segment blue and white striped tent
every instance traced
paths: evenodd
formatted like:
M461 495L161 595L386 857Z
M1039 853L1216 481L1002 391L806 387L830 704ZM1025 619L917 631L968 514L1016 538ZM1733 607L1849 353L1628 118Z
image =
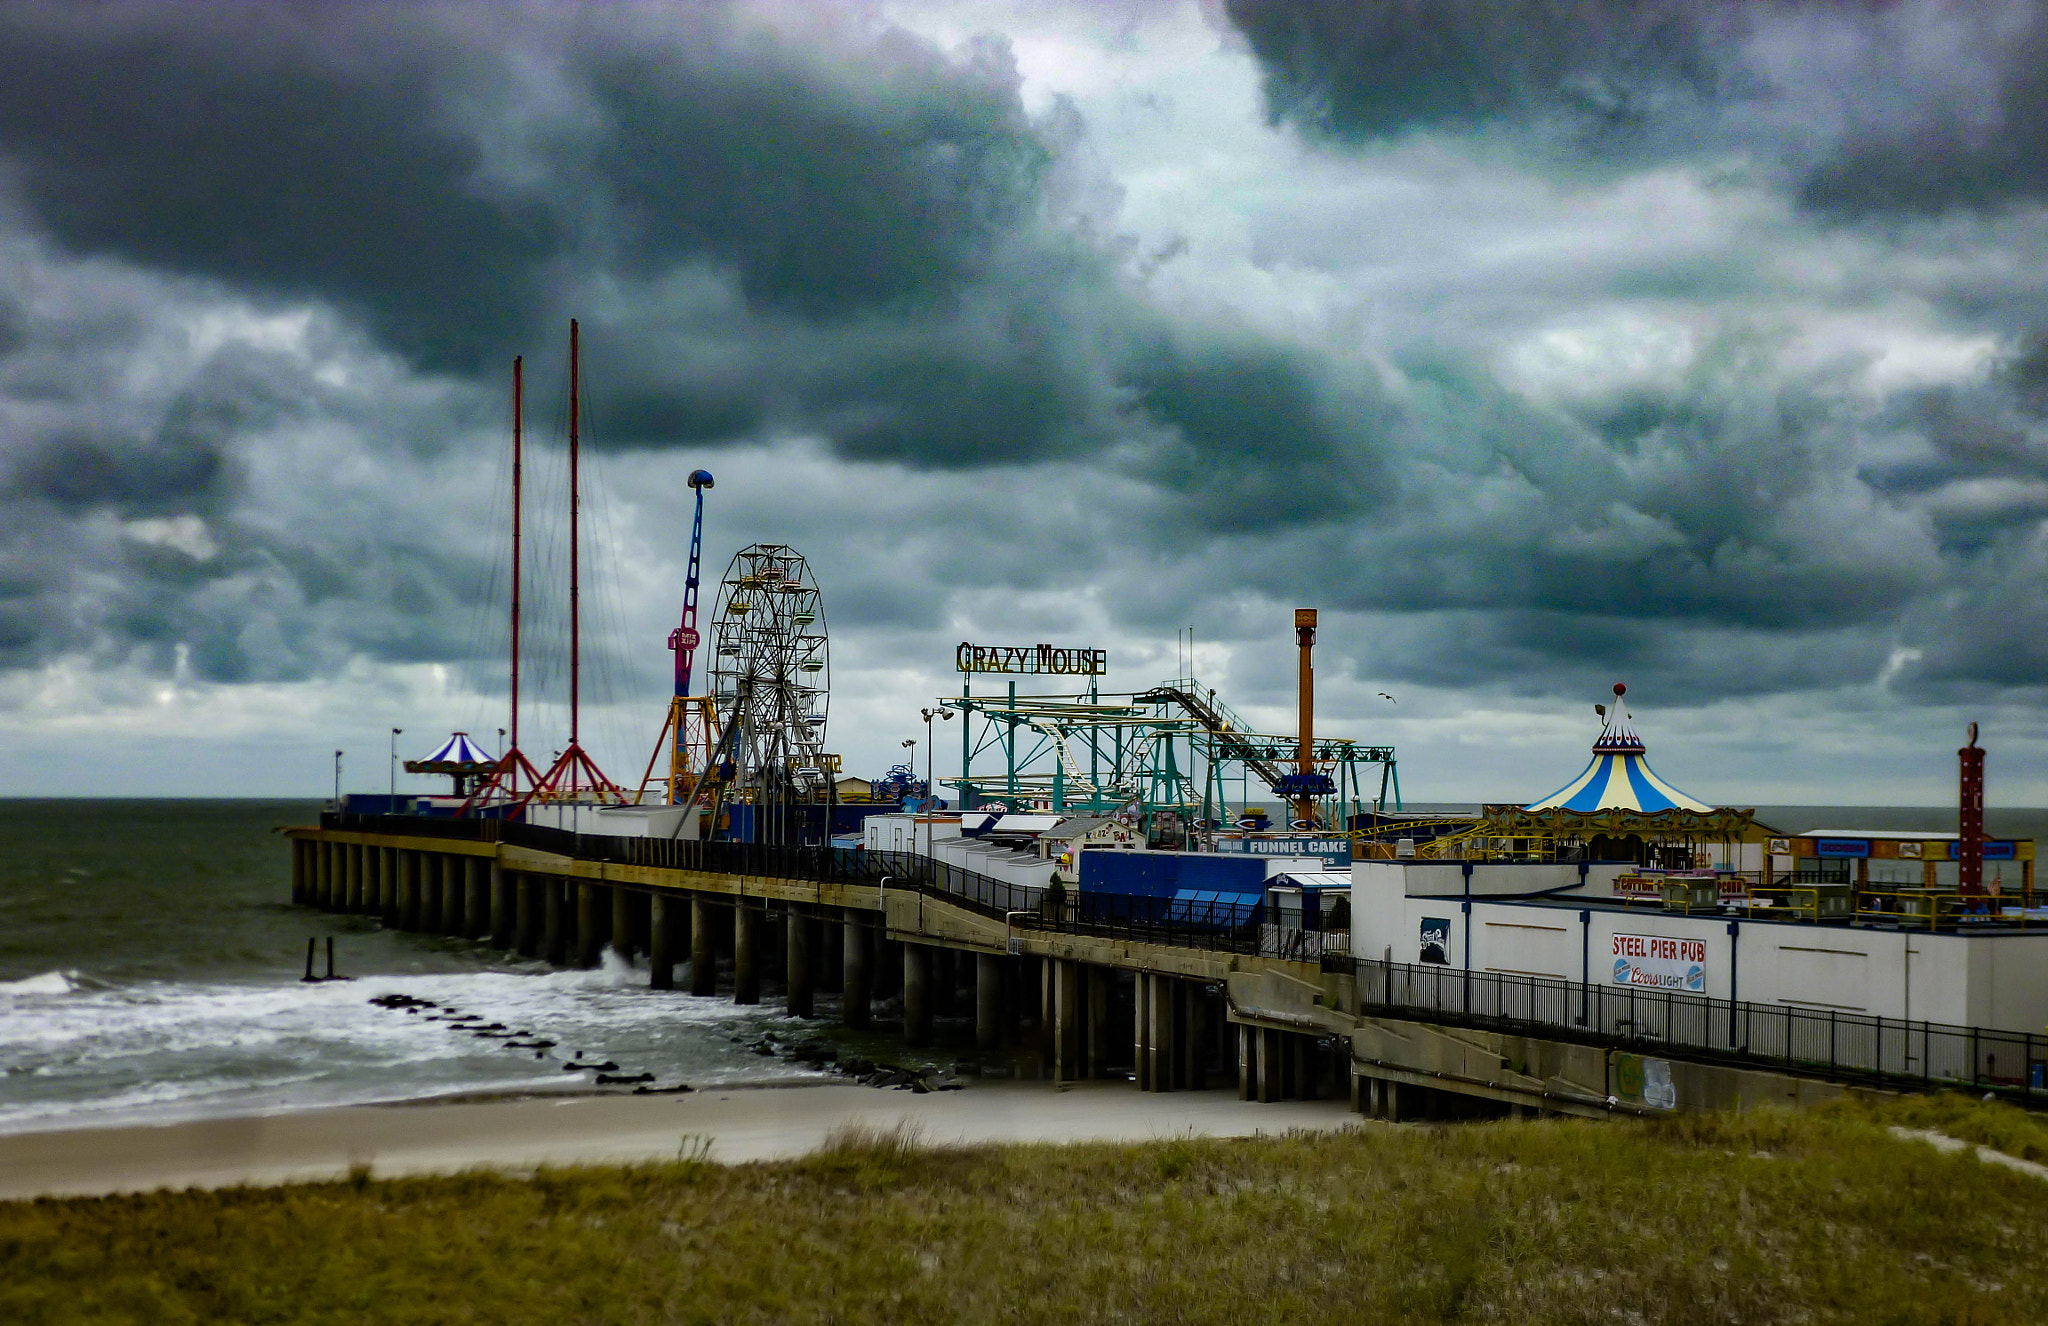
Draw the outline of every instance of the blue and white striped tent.
M424 759L406 762L407 771L418 772L445 773L487 771L496 767L497 761L472 742L465 732L456 732L440 747Z
M1647 763L1645 745L1632 728L1620 701L1621 687L1617 686L1616 700L1598 740L1592 746L1592 761L1578 776L1557 791L1522 808L1527 811L1560 810L1584 814L1607 810L1620 810L1652 813L1673 810L1705 812L1715 809L1675 788L1658 776Z

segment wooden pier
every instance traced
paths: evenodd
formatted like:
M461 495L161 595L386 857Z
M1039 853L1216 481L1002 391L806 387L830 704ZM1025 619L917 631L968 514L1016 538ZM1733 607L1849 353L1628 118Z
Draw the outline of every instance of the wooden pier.
M1823 1101L1853 1087L1823 1074L1717 1062L1646 1060L1636 1048L1378 1009L1361 999L1357 964L1244 951L1244 944L1045 915L1018 890L911 858L818 849L599 837L502 822L326 815L321 826L288 829L293 903L332 912L374 916L390 928L464 938L563 966L597 967L605 950L646 962L651 987L673 989L677 965L688 961L689 993L755 1004L777 988L791 1016L815 1017L819 994L837 994L844 1026L872 1027L878 1003L895 1006L907 1046L932 1046L937 1019L972 1020L975 1045L1056 1082L1128 1076L1142 1092L1202 1089L1234 1082L1243 1100L1274 1101L1346 1093L1358 1112L1392 1120L1554 1112L1592 1116Z

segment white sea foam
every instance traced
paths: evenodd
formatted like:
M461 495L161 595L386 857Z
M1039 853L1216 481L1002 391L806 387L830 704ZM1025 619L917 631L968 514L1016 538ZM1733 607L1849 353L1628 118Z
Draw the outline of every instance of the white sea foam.
M62 995L67 994L77 988L77 972L51 971L15 981L0 981L0 998Z
M755 1055L729 1038L782 1021L773 1009L648 990L644 973L608 954L605 967L588 971L507 971L377 976L327 983L142 983L119 987L80 982L57 971L0 987L0 1129L19 1130L234 1112L263 1112L463 1092L586 1086L589 1076L562 1071L572 1054L617 1062L624 1072L654 1072L659 1081L701 1084L813 1075L809 1070ZM440 1010L459 1011L556 1044L541 1057L433 1018ZM388 993L431 1001L439 1007L412 1012L375 1006L369 1000Z

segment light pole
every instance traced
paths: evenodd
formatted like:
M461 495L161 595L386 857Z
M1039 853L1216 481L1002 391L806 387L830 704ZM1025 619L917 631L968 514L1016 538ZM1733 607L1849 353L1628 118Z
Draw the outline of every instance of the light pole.
M338 812L341 805L341 795L340 791L343 751L337 748L334 752L334 795L333 800L335 808Z
M389 783L386 814L397 814L395 798L396 740L403 730L394 726L391 730L390 744Z
M901 746L911 751L907 764L911 772L910 776L914 778L915 739L907 739L901 742ZM929 815L928 807L920 803L919 810L927 816ZM915 824L913 824L912 849L915 856ZM927 786L926 795L923 801L929 801L929 787Z
M926 789L927 857L931 856L933 851L932 808L930 803L936 799L934 791L932 724L935 717L948 721L953 717L953 711L948 708L927 708L920 711L927 725L927 778Z

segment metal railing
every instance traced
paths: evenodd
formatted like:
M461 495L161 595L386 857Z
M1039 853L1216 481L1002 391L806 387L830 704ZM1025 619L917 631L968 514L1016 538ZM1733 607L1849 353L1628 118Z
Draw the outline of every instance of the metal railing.
M1963 1083L2048 1094L2048 1036L1893 1019L1827 1009L1751 1004L1680 993L1360 958L1353 965L1362 1009L1519 1033L1560 1031L1606 1044L1733 1060L1747 1064L1900 1084Z
M1962 1083L2048 1094L2048 1036L1883 1018L1831 1010L1733 1002L1696 995L1349 957L1351 932L1271 925L1260 902L1202 902L1119 894L1066 893L1008 883L917 854L822 847L590 835L508 821L397 816L346 816L331 812L322 815L322 828L507 843L589 860L750 876L924 892L1023 929L1322 963L1324 971L1352 971L1362 1008L1428 1020L1519 1032L1562 1032L1575 1039L1897 1084Z

